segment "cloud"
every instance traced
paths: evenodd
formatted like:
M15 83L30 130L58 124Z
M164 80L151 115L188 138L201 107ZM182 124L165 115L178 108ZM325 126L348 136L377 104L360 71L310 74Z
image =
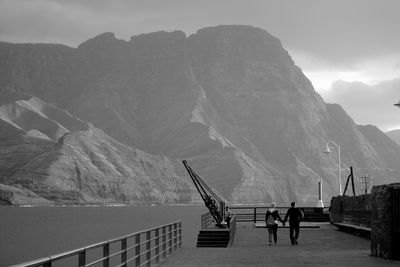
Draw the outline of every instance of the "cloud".
M394 80L382 82L373 86L370 86L361 82L353 82L337 81L333 83L331 90L324 95L325 102L340 104L353 119L357 124L370 124L378 126L381 130L386 131L394 129L400 129L400 109L392 105L400 100L400 79L396 79Z
M363 58L353 59L345 64L336 63L336 64L317 57L314 55L296 51L292 51L291 55L297 65L301 67L306 76L312 81L313 85L317 91L324 95L326 92L331 90L331 86L334 81L340 80L350 82L355 81L359 81L369 85L374 85L384 81L400 78L400 71L399 67L400 57L400 53L394 54L388 54L377 57L370 56Z

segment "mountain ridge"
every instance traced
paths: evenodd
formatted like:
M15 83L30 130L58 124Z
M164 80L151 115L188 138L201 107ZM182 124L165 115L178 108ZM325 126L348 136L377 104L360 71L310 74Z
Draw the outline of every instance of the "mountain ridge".
M162 156L157 156L123 145L89 124L71 116L67 111L59 109L42 101L38 98L12 92L4 93L0 95L2 100L8 99L7 104L0 105L0 123L2 127L0 134L2 149L0 156L0 168L1 172L0 189L0 202L16 205L92 204L123 203L127 204L150 203L190 203L198 201L198 197L193 194L193 186L183 177L185 173L180 163ZM8 134L18 128L17 134Z
M24 84L6 73L0 74L0 84L18 91L25 91L67 110L74 116L89 122L123 144L149 153L174 159L186 159L192 167L230 201L238 203L263 203L273 201L286 204L292 200L312 205L317 202L317 186L319 180L323 180L325 201L337 192L336 157L322 154L322 150L328 140L333 140L342 146L343 169L354 165L356 170L368 169L371 173L378 169L376 183L384 183L398 179L399 171L393 160L400 162L400 147L392 147L391 161L384 152L388 143L380 142L382 135L363 132L340 106L325 104L277 38L261 29L249 26L225 25L201 29L187 37L182 31L170 32L159 32L135 36L129 41L117 40L113 34L107 33L91 39L69 52L60 51L61 62L51 52L46 58L51 63L56 65L56 72L50 71L35 61L30 64L22 65L15 60L18 56L10 56L12 47L0 46L0 59L5 60L12 71L23 76ZM38 73L32 72L31 65L43 71ZM23 54L25 63L29 63L32 59ZM65 77L71 78L65 83Z

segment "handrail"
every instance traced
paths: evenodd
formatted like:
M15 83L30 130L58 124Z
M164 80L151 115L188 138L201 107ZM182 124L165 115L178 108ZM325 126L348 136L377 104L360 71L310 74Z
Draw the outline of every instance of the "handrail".
M206 213L201 215L201 228L204 229L210 228L213 224L213 220L212 216L210 212L208 212Z
M255 206L248 205L250 206L233 206L229 206L232 213L236 215L236 222L252 222L256 223L258 221L263 221L265 220L264 216L266 211L270 206L253 205ZM312 215L327 214L329 211L329 207L320 208L318 207L297 207L304 212L305 218L307 221L311 214ZM281 207L276 207L279 211L281 216L285 214L290 207L286 206L279 206Z
M230 237L229 242L231 246L233 244L236 232L236 227L237 217L234 215L232 215L230 223Z
M109 262L110 258L121 255L121 264L116 266L126 266L130 262L135 261L135 266L140 266L144 265L149 266L153 263L159 264L160 260L160 256L164 258L174 250L182 246L182 221L178 221L172 223L133 233L127 235L93 244L69 251L64 252L50 256L11 266L12 267L38 267L36 266L50 267L56 261L74 256L78 256L78 261L77 266L91 266L103 262L103 266L109 266ZM103 252L101 257L96 259L91 262L86 263L86 251L103 248ZM120 242L121 242L121 246L120 250L110 254L110 244ZM127 242L131 237L135 243L131 247L127 248ZM131 258L127 259L127 250L134 250L134 254ZM144 250L142 250L142 246L146 246ZM144 234L144 239L140 238Z

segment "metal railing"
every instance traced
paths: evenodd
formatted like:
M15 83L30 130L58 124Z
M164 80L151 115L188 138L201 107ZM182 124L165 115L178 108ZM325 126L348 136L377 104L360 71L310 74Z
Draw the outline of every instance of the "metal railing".
M210 212L208 212L204 214L201 214L201 229L206 229L210 228L214 226L213 218Z
M237 222L235 214L234 216L233 214L230 222L230 238L229 243L232 245L233 244L236 232L236 222Z
M265 219L266 210L270 207L266 206L229 206L232 213L235 214L237 222L252 222L256 223L258 221L264 221ZM329 207L322 208L310 207L297 207L304 212L304 221L313 221L317 217L322 217L322 215L329 213ZM286 213L289 207L276 207L279 211L279 213L283 220Z
M119 267L126 266L131 263L135 266L151 266L152 263L159 264L160 258L164 258L178 248L182 246L182 222L176 222L168 224L150 229L134 233L121 237L94 244L70 251L65 252L47 257L15 265L12 267L37 267L35 266L51 267L56 262L68 258L77 257L77 263L72 265L81 267L98 266L109 267L112 259L117 260L117 264L110 265ZM98 257L100 253L100 258L89 259L89 251L100 250L94 253ZM117 243L121 244L118 248L114 248ZM113 245L114 251L110 250L110 245Z

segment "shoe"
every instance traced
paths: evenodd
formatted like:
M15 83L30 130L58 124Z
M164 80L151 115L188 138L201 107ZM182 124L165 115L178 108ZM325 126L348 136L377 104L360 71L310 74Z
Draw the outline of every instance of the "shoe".
M297 239L294 241L295 245L298 245L298 243Z
M271 243L267 244L270 246L271 246Z

